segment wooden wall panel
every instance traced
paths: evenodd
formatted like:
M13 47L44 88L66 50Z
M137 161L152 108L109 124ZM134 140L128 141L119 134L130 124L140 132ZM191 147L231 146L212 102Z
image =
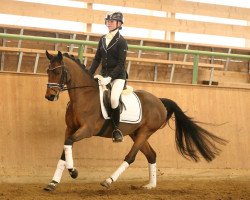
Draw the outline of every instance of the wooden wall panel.
M0 106L0 133L1 137L0 142L0 176L4 176L13 177L25 175L46 176L52 176L57 162L63 148L64 132L65 127L64 118L65 111L68 100L67 92L62 93L57 102L49 102L44 98L47 80L46 76L14 74L0 73L0 99L1 97ZM142 89L152 93L159 97L169 98L175 101L188 115L196 120L216 124L224 124L219 126L214 126L202 125L206 128L217 135L230 141L228 145L222 148L222 154L210 164L203 161L197 164L186 160L180 156L175 148L174 139L174 133L172 129L167 127L159 131L150 138L150 142L157 153L158 164L159 168L202 169L250 169L250 122L250 114L249 110L250 106L250 91L246 89L237 89L184 85L140 82L128 82L135 89ZM77 168L87 167L92 169L101 167L117 167L122 161L132 145L130 138L126 137L124 142L118 145L112 143L111 139L106 139L94 137L92 138L83 140L75 144L74 151L75 164ZM131 167L147 167L146 160L140 152L135 162ZM172 119L169 124L174 127ZM85 170L81 173L88 173Z
M245 8L229 6L211 4L203 3L193 2L178 0L149 0L145 1L137 0L131 1L109 0L78 0L78 1L91 3L104 4L116 6L119 6L146 9L162 11L174 13L181 13L197 15L211 16L216 17L234 19L246 20L250 20L250 8Z
M209 23L185 20L179 20L171 18L159 17L148 16L144 16L133 14L125 14L126 22L126 26L132 27L153 29L154 30L161 30L175 32L182 32L204 34L219 35L224 36L244 38L250 39L250 26L228 25L219 24L213 23ZM3 0L1 3L0 13L38 17L74 21L88 23L92 23L103 24L103 16L105 16L106 12L100 11L95 11L90 9L74 8L59 6L41 4L22 2L11 1Z
M86 20L84 19L88 17L88 15L86 14L85 18L83 18L83 14L84 14L83 10L80 8L75 8L62 6L58 6L42 4L33 3L3 0L1 3L0 12L0 13L5 14L22 15L20 16L38 17L52 19L65 20L81 22Z

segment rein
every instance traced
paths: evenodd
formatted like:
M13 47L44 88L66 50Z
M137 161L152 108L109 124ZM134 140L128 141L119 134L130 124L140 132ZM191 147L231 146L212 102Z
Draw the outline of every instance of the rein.
M90 87L95 87L92 85L93 86L89 85L83 86L78 86L67 88L65 85L67 82L68 73L66 69L64 64L62 65L57 66L52 69L47 68L47 71L54 71L55 69L62 68L62 74L60 79L60 83L47 83L47 88L49 88L55 91L56 92L53 88L58 88L60 89L59 93L64 91L69 90L81 88Z
M64 91L68 90L81 88L88 87L93 87L95 86L91 86L85 85L87 86L77 86L69 88L65 87L61 90Z

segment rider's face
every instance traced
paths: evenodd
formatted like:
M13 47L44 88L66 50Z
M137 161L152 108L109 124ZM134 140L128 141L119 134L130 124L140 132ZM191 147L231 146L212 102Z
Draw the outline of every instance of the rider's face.
M112 30L116 29L117 25L117 21L115 20L106 20L106 26L108 27L109 31L113 31Z

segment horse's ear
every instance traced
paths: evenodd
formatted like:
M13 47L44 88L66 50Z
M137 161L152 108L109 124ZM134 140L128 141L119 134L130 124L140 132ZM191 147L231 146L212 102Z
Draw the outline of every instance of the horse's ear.
M49 61L50 60L53 58L53 55L49 54L47 50L46 51L46 55Z
M58 52L57 56L60 61L62 61L63 57L61 51L58 51Z

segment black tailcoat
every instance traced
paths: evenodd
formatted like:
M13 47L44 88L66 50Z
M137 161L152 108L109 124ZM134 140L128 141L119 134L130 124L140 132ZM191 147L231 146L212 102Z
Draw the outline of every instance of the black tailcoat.
M126 79L126 72L125 65L127 53L128 46L126 41L122 35L120 35L119 31L118 31L110 42L108 46L106 46L106 40L105 35L101 37L101 38L98 44L97 51L95 55L94 59L90 68L90 71L93 75L98 67L102 62L101 75L105 77L109 76L113 79L111 80L118 79Z

